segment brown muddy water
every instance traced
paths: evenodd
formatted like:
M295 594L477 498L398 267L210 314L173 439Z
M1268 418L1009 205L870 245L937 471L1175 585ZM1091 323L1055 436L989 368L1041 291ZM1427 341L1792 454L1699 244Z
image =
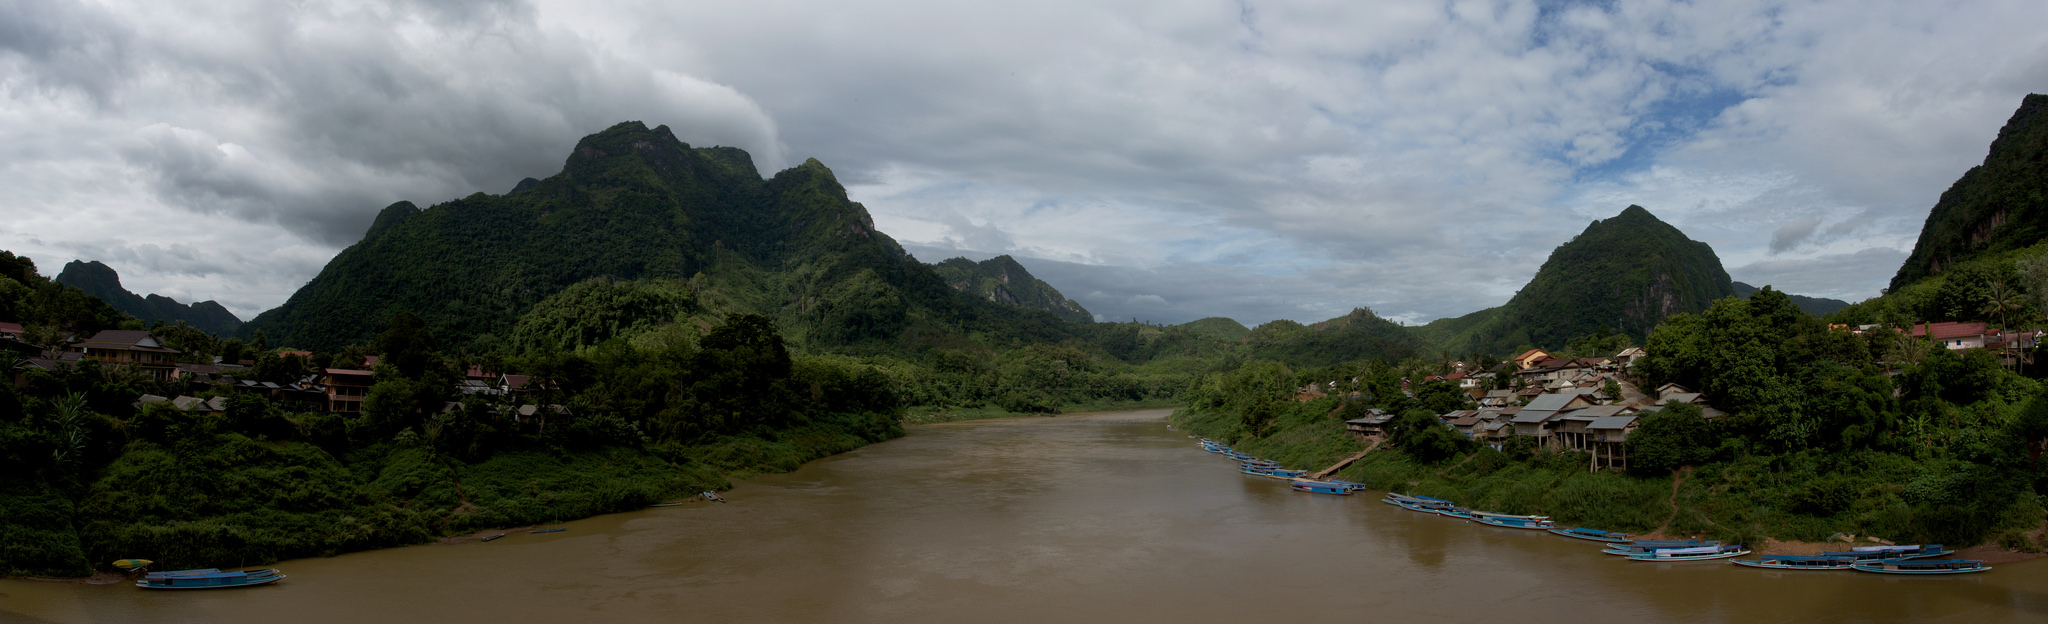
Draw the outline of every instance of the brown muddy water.
M756 478L725 494L728 504L700 503L581 520L557 534L514 533L494 542L418 546L278 563L290 578L274 586L197 592L155 592L120 586L0 580L0 622L306 623L511 622L1570 622L1693 622L2048 621L2048 565L2038 559L1961 577L1896 578L1849 572L1777 573L1735 568L1722 561L1649 565L1597 554L1598 544L1408 512L1379 502L1375 492L1343 497L1292 492L1280 481L1248 476L1164 425L1164 409L1061 417L955 423L914 428L907 437L813 463L794 473Z

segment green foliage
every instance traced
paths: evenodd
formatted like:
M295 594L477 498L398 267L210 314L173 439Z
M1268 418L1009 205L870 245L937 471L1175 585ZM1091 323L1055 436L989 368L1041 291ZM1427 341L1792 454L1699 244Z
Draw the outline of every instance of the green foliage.
M1932 208L1915 247L1889 285L1895 292L1924 278L1957 268L1959 264L2031 246L2048 239L2048 192L2048 130L2048 95L2030 94L1999 133L1982 164L1965 172L1940 198ZM1944 309L1954 303L1945 300Z
M113 269L98 261L84 262L75 260L67 263L54 281L76 288L118 310L150 324L185 325L207 334L231 334L242 322L215 301L196 302L188 306L168 298L152 294L147 297L139 296L122 288L118 275Z
M933 270L952 287L975 297L1013 306L1029 307L1046 311L1065 321L1079 323L1091 323L1094 317L1077 302L1067 299L1050 285L1032 276L1008 254L977 263L958 256L933 265Z

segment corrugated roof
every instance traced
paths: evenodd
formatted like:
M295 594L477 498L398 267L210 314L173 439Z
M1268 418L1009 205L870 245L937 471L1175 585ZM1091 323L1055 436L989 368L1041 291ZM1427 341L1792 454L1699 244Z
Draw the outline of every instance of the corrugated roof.
M1563 408L1580 395L1574 394L1543 394L1534 398L1524 406L1524 410L1558 410Z
M1624 430L1638 418L1633 415L1619 416L1602 417L1595 420L1587 426L1588 430Z
M1545 422L1557 414L1556 410L1537 410L1525 408L1513 418L1511 422L1518 424L1536 424Z

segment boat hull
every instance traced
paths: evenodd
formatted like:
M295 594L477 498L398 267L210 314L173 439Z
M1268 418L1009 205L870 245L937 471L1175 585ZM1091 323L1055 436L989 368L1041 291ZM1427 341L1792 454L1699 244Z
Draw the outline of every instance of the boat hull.
M1549 532L1559 535L1576 539L1608 543L1624 543L1631 541L1632 537L1623 537L1601 536L1573 532L1571 529L1550 528Z
M1903 575L1946 575L1975 573L1989 571L1991 567L1982 565L1980 561L1970 561L1971 567L1940 568L1924 567L1926 563L1906 563L1902 560L1891 560L1889 561L1861 562L1853 563L1853 569L1858 572Z
M1798 571L1846 571L1853 570L1853 566L1846 562L1837 564L1787 564L1770 561L1734 559L1730 563L1738 566L1762 569Z
M1546 531L1555 527L1548 521L1530 521L1483 515L1477 512L1472 512L1471 517L1472 522L1503 528Z
M1725 552L1699 555L1682 555L1662 556L1654 554L1644 555L1632 555L1627 558L1631 561L1669 563L1729 559L1750 554L1750 549L1737 549Z

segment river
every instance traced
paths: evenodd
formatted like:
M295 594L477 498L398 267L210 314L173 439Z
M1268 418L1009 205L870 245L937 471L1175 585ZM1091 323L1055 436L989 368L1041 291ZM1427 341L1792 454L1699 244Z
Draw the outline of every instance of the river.
M793 473L752 478L726 494L730 504L696 503L569 522L565 533L509 535L499 541L408 547L278 563L289 579L273 586L201 592L152 592L121 586L0 580L0 622L205 622L394 624L412 622L1421 622L1727 622L2048 621L2048 561L2029 561L1960 577L1896 578L1849 572L1770 572L1735 568L1723 562L1644 564L1596 553L1599 545L1535 532L1498 529L1400 510L1367 493L1349 497L1296 493L1279 481L1247 476L1164 425L1165 410L916 426L903 438L812 463Z

